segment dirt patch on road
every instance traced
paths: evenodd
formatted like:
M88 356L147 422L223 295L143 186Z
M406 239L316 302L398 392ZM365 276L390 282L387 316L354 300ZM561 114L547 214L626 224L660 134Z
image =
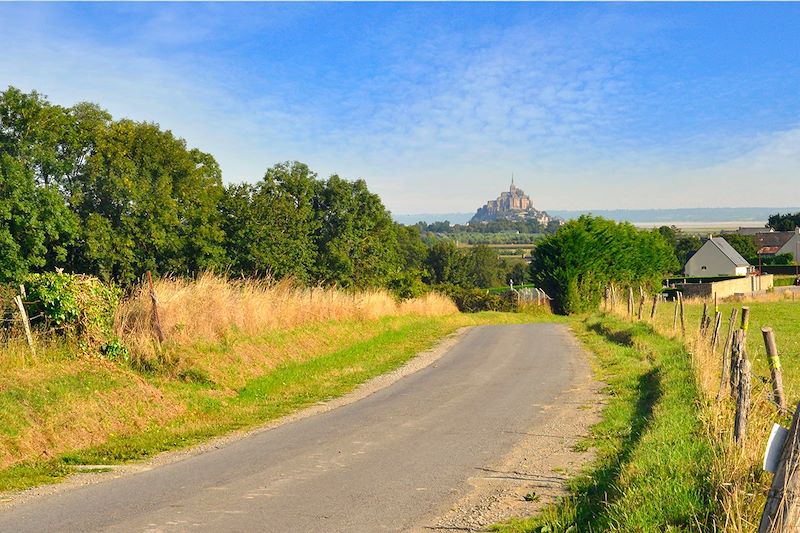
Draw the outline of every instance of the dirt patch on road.
M564 391L550 404L539 407L548 413L549 421L537 427L535 432L521 433L522 438L514 449L495 465L476 468L476 473L469 481L472 490L453 505L449 511L422 527L418 531L486 531L488 526L512 518L521 518L531 516L566 493L566 481L593 458L593 450L585 450L578 446L582 438L588 435L591 426L598 422L606 401L601 392L604 384L596 381L590 368L587 356L575 361L573 387ZM580 351L586 351L573 336L565 331Z

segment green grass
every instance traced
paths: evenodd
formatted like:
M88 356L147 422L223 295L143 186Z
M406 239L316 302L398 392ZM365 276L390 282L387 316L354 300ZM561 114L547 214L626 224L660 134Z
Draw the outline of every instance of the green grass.
M598 424L593 427L590 435L579 447L594 447L598 453L592 464L569 483L569 496L531 519L517 520L496 526L500 532L699 531L709 524L715 510L711 497L709 470L712 460L712 445L704 435L697 406L698 396L689 358L680 342L662 337L645 324L629 324L610 316L594 316L575 323L574 329L588 349L595 354L594 360L599 379L607 384L608 403Z
M289 361L248 381L235 391L217 389L215 384L200 377L196 379L144 374L140 376L161 391L164 398L184 406L182 414L164 423L154 423L143 429L123 434L109 434L100 444L70 450L49 459L22 463L0 471L0 491L16 490L62 479L83 464L114 464L143 459L164 451L190 446L235 430L254 427L314 404L345 394L372 377L399 367L418 353L431 347L441 338L464 326L503 323L519 323L547 320L547 317L518 313L493 313L463 314L440 317L396 317L380 319L360 329L369 330L365 338L347 337L355 340L311 358ZM87 380L57 380L58 386L37 389L36 403L50 406L70 383L69 389L84 389L89 384L96 386L92 378ZM330 334L338 328L354 328L353 324L329 324L328 329L308 328L294 336L295 340L307 342L326 332ZM265 351L275 346L275 335L262 338L239 339L239 342L264 342ZM219 346L211 344L203 348L210 353L222 349L235 351L236 345ZM54 397L38 398L41 390L53 392ZM3 395L10 410L15 407L13 399ZM124 420L126 406L122 405L119 417Z
M775 287L788 286L793 286L795 283L796 275L775 275L773 283Z

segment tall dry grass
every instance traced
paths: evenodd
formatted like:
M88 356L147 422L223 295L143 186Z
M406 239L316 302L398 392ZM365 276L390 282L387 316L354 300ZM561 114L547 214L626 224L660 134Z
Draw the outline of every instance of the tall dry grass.
M158 301L158 311L163 332L171 344L185 345L201 341L218 341L233 331L246 335L256 335L326 321L359 321L399 315L440 316L458 312L456 306L448 297L435 293L430 293L418 298L398 302L388 291L376 290L353 293L333 288L315 287L301 287L289 280L278 281L245 279L235 280L211 273L204 273L196 279L171 278L154 281L154 288ZM116 319L116 330L136 358L153 357L155 348L152 326L152 306L147 285L143 283L120 305Z
M728 332L729 317L723 315L719 334L720 338L716 351L711 348L711 331L706 335L701 334L699 324L687 319L685 339L681 333L680 319L673 327L674 303L660 304L658 315L654 321L649 320L650 303L646 305L643 321L649 322L656 331L665 336L683 340L691 358L697 387L701 397L701 418L707 435L714 444L714 457L710 479L714 498L720 510L715 519L715 530L736 533L757 531L771 477L761 467L764 449L774 422L781 422L786 426L786 413L780 413L773 402L771 386L768 381L754 374L752 378L751 402L746 437L743 444L735 443L733 437L736 398L730 389L728 377L722 378L722 353ZM792 295L770 293L753 298L730 299L736 302L792 300ZM628 319L625 301L619 302L611 311L619 316ZM696 306L702 307L703 299L686 299L683 307ZM733 329L740 327L741 311ZM714 310L712 301L709 310L713 319ZM751 329L747 335L761 334ZM751 362L757 354L748 353Z

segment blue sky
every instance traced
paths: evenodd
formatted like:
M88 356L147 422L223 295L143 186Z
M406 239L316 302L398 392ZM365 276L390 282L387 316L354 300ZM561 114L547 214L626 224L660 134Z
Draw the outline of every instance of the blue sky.
M363 177L395 213L471 211L507 187L511 173L541 209L575 209L743 206L786 206L800 204L800 4L411 4L231 4L33 4L0 4L0 85L39 90L63 106L87 99L105 107L115 116L156 122L219 159L226 182L255 181L276 161L302 160L324 176Z

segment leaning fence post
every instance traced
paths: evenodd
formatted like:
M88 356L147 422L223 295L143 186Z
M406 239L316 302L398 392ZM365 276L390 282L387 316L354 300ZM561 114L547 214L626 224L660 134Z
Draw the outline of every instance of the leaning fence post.
M798 422L800 421L800 402L794 414L790 430L783 446L777 468L770 487L758 530L758 533L785 533L798 531L800 527L800 508L797 504L800 493L800 469L798 463L800 459L800 430Z
M160 343L164 343L164 336L160 321L158 310L158 303L152 279L151 273L148 269L146 276L147 275L149 289L149 293L152 304L152 318L151 320L152 326Z
M730 357L735 331L735 327L738 310L733 307L729 321L729 326L725 344L723 349L722 360L722 367L720 383L717 399L719 402L726 393L728 383L731 379L731 357Z
M640 296L637 317L638 315L638 320L642 320L643 309L645 301L646 296L644 290L640 285L639 290L640 288Z
M717 311L715 314L714 322L714 326L711 343L712 354L716 352L717 344L718 346L719 335L721 324L721 312Z
M20 314L28 345L31 351L32 355L36 356L36 353L30 326L30 321L21 296L17 294L14 299Z
M774 333L771 327L763 327L762 333L767 354L771 375L773 389L774 399L776 403L782 411L786 409L786 402L782 380L782 370Z
M734 441L743 448L746 435L750 404L751 382L751 364L743 354L740 365L738 389L736 409L734 425Z
M702 315L700 321L700 334L705 337L706 334L706 324L708 313L708 306L707 302L703 302L703 310Z

